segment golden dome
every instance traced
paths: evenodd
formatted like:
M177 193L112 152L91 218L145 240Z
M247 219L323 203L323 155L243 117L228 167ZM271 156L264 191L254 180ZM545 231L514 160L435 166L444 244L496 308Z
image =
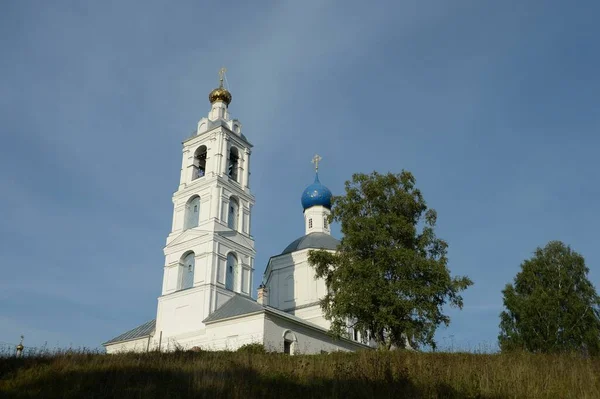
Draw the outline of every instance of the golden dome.
M221 101L225 103L227 105L229 105L232 99L231 93L221 85L217 88L213 90L209 93L209 100L211 104L217 101Z
M222 101L228 106L232 99L231 93L223 87L223 83L224 77L226 70L223 66L219 71L220 82L219 87L213 90L209 94L209 100L212 104L217 101Z

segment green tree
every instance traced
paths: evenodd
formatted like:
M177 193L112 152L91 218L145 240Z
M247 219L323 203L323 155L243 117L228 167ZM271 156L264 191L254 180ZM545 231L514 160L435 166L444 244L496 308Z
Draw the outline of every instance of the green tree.
M451 277L447 265L447 243L435 236L436 212L432 209L428 209L421 193L415 186L415 179L409 171L403 171L399 174L354 174L351 181L345 182L345 195L333 197L330 221L340 222L343 236L336 252L332 253L322 250L309 252L309 263L316 269L316 276L325 280L328 292L320 303L326 318L331 321L331 332L338 336L343 335L350 326L364 334L369 334L377 343L380 348L405 347L408 342L413 349L423 345L430 345L435 349L434 332L441 323L448 325L451 319L441 311L445 303L461 308L463 301L459 293L473 283L466 277Z
M507 284L503 291L505 311L501 313L499 344L502 350L525 350L533 352L545 352L584 351L597 355L600 350L600 315L599 310L600 300L594 287L587 277L589 271L582 256L560 241L551 241L543 248L537 248L533 257L521 263L521 270L516 276L513 284Z

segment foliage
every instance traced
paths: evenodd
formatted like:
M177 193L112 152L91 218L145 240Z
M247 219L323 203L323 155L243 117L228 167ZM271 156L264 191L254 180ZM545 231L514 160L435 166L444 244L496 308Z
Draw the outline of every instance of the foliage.
M345 195L333 197L330 221L340 222L343 237L335 254L322 250L309 252L309 263L315 267L317 277L324 278L329 292L321 301L321 306L327 319L332 321L331 331L336 335L343 335L349 326L359 331L365 336L368 332L381 348L405 347L407 343L413 348L428 344L435 349L434 332L441 323L448 325L451 319L441 311L445 303L461 308L463 302L459 292L471 285L471 280L466 277L451 277L447 265L447 243L436 237L434 230L437 216L435 210L428 209L422 194L415 186L415 179L410 172L404 171L399 174L355 174L345 185Z
M129 353L114 355L70 352L53 355L33 355L18 359L14 357L0 358L0 398L148 398L301 398L311 397L326 398L529 398L600 398L599 358L585 358L569 355L551 355L520 353L494 354L446 353L424 353L405 351L378 352L369 351L358 353L333 353L328 355L290 356L279 354L257 354L249 357L246 353L228 352Z
M514 284L507 284L503 291L506 310L501 313L499 343L502 350L520 349L535 352L583 351L595 354L600 353L600 315L599 310L600 300L594 287L587 277L589 271L582 256L560 241L551 241L543 249L538 247L533 257L521 263L521 271L515 276Z
M263 354L267 353L263 344L261 343L249 343L251 344L246 344L237 349L237 352L240 352L252 354Z

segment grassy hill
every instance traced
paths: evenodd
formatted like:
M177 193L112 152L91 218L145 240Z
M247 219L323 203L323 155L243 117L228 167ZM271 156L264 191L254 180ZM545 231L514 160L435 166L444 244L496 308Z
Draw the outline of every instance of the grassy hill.
M292 356L243 352L183 352L109 355L79 352L65 352L27 356L19 359L6 356L0 359L0 398L7 398L316 398L600 398L600 359L566 355L431 353L400 352L386 353L371 352L309 356Z

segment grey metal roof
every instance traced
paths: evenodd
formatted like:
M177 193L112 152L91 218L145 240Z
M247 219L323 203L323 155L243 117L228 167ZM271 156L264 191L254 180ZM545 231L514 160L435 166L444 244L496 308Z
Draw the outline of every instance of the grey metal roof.
M119 342L127 341L144 337L151 335L155 329L156 320L154 319L147 322L114 338L102 344L105 345L112 344Z
M269 306L267 306L266 309L269 313L294 321L298 323L318 329L324 332L328 332L328 330L324 328L306 320L285 311Z
M235 294L232 298L205 319L203 321L204 323L217 321L253 313L266 312L295 321L296 322L327 332L327 330L319 326L308 321L286 312L269 306L264 306L259 304L254 300L245 296Z
M310 248L317 249L322 249L335 250L340 242L340 241L335 238L329 234L318 232L314 232L299 238L294 241L285 248L281 255L301 250Z
M254 300L248 297L236 294L231 299L202 321L205 323L216 322L238 316L249 315L253 313L264 313L276 316L290 320L302 325L321 331L323 333L328 334L328 330L320 326L301 318L276 308L269 306L264 306L259 304ZM340 338L343 340L368 349L369 347L359 342L353 341L346 338Z
M263 311L264 307L252 299L238 294L235 294L234 296L218 309L203 320L203 323L211 322L252 313Z

